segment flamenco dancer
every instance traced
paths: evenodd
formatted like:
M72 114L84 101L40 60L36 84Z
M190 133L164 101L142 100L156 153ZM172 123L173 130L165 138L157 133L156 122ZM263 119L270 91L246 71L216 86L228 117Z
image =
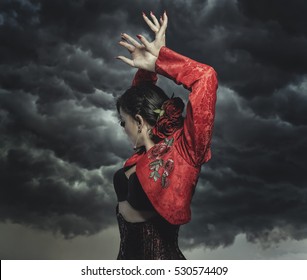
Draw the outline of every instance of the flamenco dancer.
M212 67L179 54L165 46L165 36L168 20L166 12L159 19L151 12L149 17L143 12L143 18L155 35L155 39L151 43L143 35L137 35L136 39L125 33L121 34L121 40L119 44L129 51L131 57L119 56L117 58L130 66L138 69L131 86L117 101L117 108L120 118L120 123L128 136L134 144L135 153L125 162L124 167L114 174L114 186L118 201L116 211L120 233L120 247L117 259L186 259L178 247L178 234L180 226L190 221L191 217L190 203L197 183L202 164L206 163L211 157L210 145L215 113L217 82L216 72ZM179 97L168 97L161 88L155 85L158 73L183 86L190 91L185 117L183 117L184 103Z

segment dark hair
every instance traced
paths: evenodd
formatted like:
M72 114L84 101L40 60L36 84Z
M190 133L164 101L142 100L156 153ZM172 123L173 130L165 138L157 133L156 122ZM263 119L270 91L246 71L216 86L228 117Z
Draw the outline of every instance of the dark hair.
M135 119L135 115L138 114L142 116L151 126L154 126L159 115L153 111L160 108L161 108L164 101L168 100L169 98L161 88L153 84L149 83L144 84L136 86L133 86L126 90L126 92L118 98L116 104L117 110L119 113L120 108L126 113Z
M182 100L178 97L170 99L161 88L151 83L144 83L137 86L133 86L128 89L125 93L118 98L116 104L117 110L119 113L120 108L126 113L135 119L135 115L138 114L142 116L147 122L150 126L155 126L159 117L159 113L153 111L162 108L162 105L167 103L164 101L176 101L171 103L177 108L177 112L181 115L176 117L176 121L173 117L170 121L175 124L175 128L178 128L182 126L182 121L183 119L181 114L183 110L184 104ZM160 130L160 133L155 133L152 137L153 141L157 142L168 135L165 126L160 126L154 130Z

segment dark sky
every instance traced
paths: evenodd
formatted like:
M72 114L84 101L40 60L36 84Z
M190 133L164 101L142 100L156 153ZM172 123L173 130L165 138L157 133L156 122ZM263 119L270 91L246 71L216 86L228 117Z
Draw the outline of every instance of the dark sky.
M142 11L159 15L166 9L168 15L167 46L177 52L214 67L219 76L219 85L215 125L212 146L212 159L203 167L192 205L192 221L180 231L180 243L183 250L230 247L238 236L245 236L247 241L268 247L286 240L307 241L307 179L306 175L307 137L307 1L259 0L155 1L55 0L51 1L1 0L0 5L0 213L1 229L6 228L4 243L12 244L23 235L10 234L11 227L18 226L35 234L52 233L64 243L86 237L88 241L103 232L117 235L115 212L116 199L112 184L113 174L134 150L118 124L114 100L129 87L135 70L113 58L120 54L128 55L117 43L122 32L152 36L141 16ZM158 83L170 96L173 92L187 101L188 91L161 77ZM20 255L8 247L0 252L0 258L32 258L31 250L36 246L34 241L32 248ZM35 255L35 258L60 258L58 253ZM95 246L107 249L107 241L102 238ZM73 258L83 259L92 257L76 253ZM102 250L100 258L108 258L107 252ZM118 251L117 245L109 250Z

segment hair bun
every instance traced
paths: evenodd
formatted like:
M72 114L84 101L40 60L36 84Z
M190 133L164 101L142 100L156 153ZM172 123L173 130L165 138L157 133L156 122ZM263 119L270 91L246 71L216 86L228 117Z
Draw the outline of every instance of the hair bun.
M181 117L184 108L184 104L181 98L177 97L173 98L171 98L165 101L162 106L162 109L167 117L173 119L177 119L180 115Z
M152 129L152 134L160 138L164 138L172 134L177 130L182 127L183 123L183 119L182 114L184 108L184 104L181 98L177 97L173 98L171 98L167 100L163 103L162 107L159 111L160 115L155 125Z

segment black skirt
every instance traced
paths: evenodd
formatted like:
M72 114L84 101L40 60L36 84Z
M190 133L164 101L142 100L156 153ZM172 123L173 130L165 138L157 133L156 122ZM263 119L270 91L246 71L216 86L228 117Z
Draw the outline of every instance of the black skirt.
M116 212L120 234L120 247L117 259L120 260L159 260L186 259L178 247L178 239L179 225L172 225L160 216L155 216L146 221L133 223L126 221L118 211L118 207L116 207Z

